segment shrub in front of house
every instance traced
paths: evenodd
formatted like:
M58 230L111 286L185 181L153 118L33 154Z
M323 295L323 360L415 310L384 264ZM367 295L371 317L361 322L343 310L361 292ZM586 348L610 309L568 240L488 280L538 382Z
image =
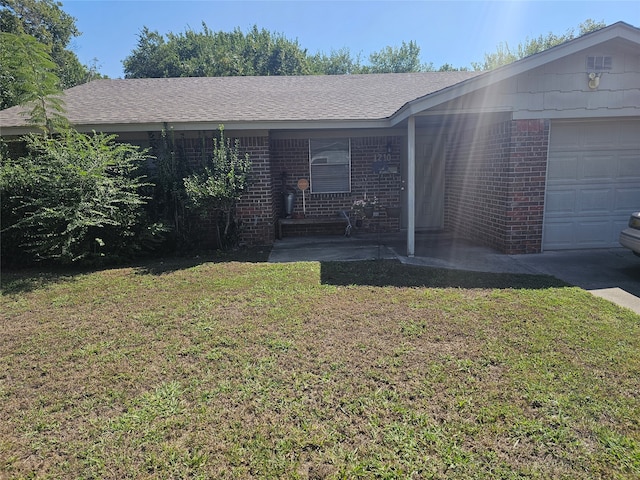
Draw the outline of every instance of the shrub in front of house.
M164 227L148 221L144 208L147 199L143 196L143 188L149 187L139 169L148 159L147 152L133 145L117 143L114 135L80 133L70 129L56 136L33 135L26 137L27 155L14 160L3 155L0 171L0 188L2 215L2 260L4 265L25 265L39 260L59 264L84 263L108 263L133 257L161 240Z

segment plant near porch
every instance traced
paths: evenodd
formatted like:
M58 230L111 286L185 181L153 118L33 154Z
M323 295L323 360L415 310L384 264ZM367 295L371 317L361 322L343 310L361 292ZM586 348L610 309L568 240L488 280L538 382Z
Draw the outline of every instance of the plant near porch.
M234 217L235 209L238 201L248 186L251 161L247 153L242 154L239 147L239 139L234 142L224 136L224 128L221 124L219 128L219 137L213 137L213 151L202 171L188 176L184 179L185 190L192 208L200 211L204 215L212 215L216 222L216 233L219 247L227 248L233 246L237 241L237 235L238 224ZM220 222L224 226L221 233L220 229Z
M371 197L367 199L366 194L363 199L359 199L355 200L352 206L352 211L354 212L355 216L361 219L366 218L371 218L378 202L377 196Z

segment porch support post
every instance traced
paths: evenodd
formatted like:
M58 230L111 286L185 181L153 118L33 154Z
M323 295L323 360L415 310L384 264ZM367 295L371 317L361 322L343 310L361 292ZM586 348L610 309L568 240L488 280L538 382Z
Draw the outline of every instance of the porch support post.
M407 188L407 256L412 258L415 254L415 194L416 190L415 185L415 147L416 143L415 134L415 117L412 116L408 118L408 141L407 150L408 154L407 165L407 180L406 184Z

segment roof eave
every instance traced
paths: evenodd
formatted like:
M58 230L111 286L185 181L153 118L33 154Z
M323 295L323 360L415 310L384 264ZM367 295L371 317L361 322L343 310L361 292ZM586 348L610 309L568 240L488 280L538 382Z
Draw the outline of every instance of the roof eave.
M367 129L384 128L389 128L389 119L337 119L333 120L283 120L261 121L240 121L218 122L187 122L183 123L169 122L165 125L177 131L196 130L216 130L220 124L223 124L226 130L293 130L318 130L348 128L349 129L358 129L363 128Z
M447 102L534 69L546 64L614 39L623 39L640 44L640 29L623 22L618 22L610 26L566 42L541 52L461 82L434 93L409 102L399 109L390 119L390 124L394 126L404 121L408 118Z
M88 132L97 131L107 133L157 132L168 128L174 131L216 131L222 124L227 131L259 131L282 130L325 130L348 129L384 129L390 126L389 119L357 119L351 120L345 119L337 120L292 120L270 121L235 121L181 122L125 123L101 124L74 124L73 127L80 132ZM38 128L27 126L18 126L14 127L3 127L0 132L0 136L19 136L35 132Z

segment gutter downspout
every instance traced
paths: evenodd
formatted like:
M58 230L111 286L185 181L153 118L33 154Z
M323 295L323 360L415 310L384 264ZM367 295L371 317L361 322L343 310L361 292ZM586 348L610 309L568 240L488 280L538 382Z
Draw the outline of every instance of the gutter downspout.
M407 257L414 257L415 253L415 168L415 116L410 116L408 120L407 170Z

